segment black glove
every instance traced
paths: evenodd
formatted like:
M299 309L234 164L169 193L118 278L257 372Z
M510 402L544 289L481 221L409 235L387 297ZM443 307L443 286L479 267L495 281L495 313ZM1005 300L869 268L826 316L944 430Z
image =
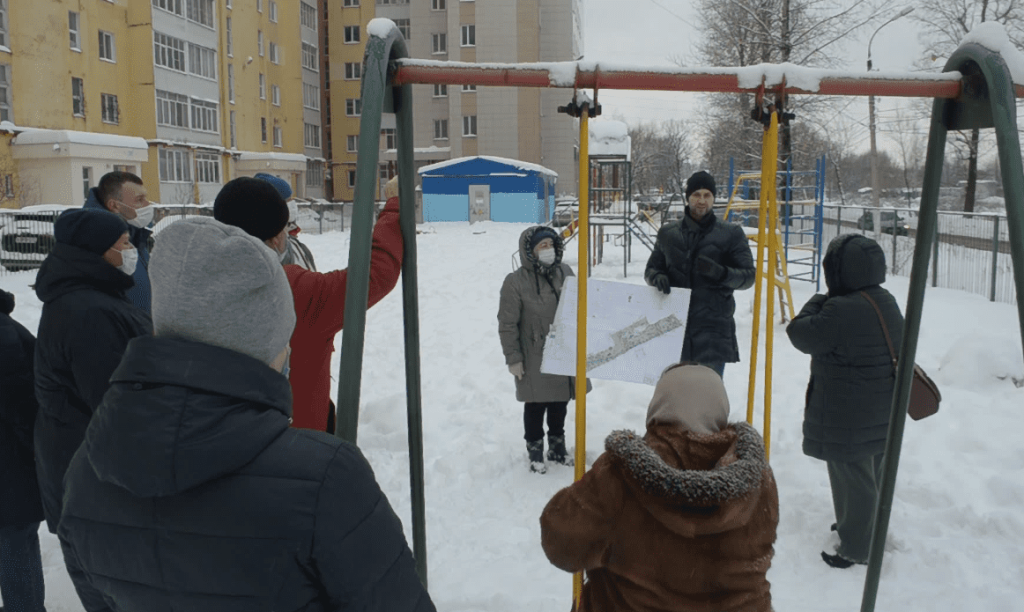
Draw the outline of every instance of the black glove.
M727 270L725 267L706 256L703 255L698 257L696 264L697 270L703 276L715 282L721 282L727 275Z
M666 274L662 273L659 273L653 276L651 284L660 291L666 295L670 293L670 287L669 280Z

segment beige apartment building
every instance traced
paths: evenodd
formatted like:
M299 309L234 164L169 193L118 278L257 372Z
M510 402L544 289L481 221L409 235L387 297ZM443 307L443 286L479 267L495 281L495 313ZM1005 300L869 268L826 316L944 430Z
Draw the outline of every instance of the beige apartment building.
M372 17L393 19L406 38L410 55L414 58L474 62L526 62L571 61L581 57L581 23L580 0L330 0L329 24L330 102L332 111L328 138L335 199L352 200L359 130L360 96L359 72L366 41L366 25ZM556 111L572 99L567 90L433 85L413 85L416 167L463 156L492 155L539 164L558 172L558 193L576 193L578 168L578 121ZM395 149L394 116L385 115L382 121L380 178L394 174Z

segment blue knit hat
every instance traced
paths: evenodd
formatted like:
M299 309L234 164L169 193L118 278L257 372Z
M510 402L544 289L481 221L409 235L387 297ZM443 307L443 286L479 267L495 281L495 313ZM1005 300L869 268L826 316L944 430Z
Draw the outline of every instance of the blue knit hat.
M539 226L531 237L528 243L528 250L532 252L539 242L546 238L550 238L553 242L557 240L558 233L554 230L545 226Z
M284 200L288 200L292 195L293 192L290 185L286 180L271 174L261 172L254 175L254 178L266 181L272 184Z
M105 210L79 208L66 211L59 216L54 225L54 236L57 243L70 245L100 255L115 245L122 235L128 232L128 225L120 216Z

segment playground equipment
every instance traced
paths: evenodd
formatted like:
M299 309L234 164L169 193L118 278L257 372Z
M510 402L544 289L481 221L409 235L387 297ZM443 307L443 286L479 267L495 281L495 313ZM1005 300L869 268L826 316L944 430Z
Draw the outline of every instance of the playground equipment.
M414 553L420 577L426 585L427 573L423 512L422 435L420 420L419 365L411 98L411 83L592 89L596 97L569 105L570 114L581 118L580 202L588 202L587 119L597 113L596 95L599 89L654 89L766 94L851 95L878 95L935 98L904 329L883 470L884 474L862 604L862 612L874 610L904 427L921 318L928 263L935 234L939 188L947 132L951 129L995 128L1005 195L1017 295L1024 295L1024 177L1013 97L1024 97L1024 86L1012 84L1008 68L999 53L971 42L960 47L948 60L942 76L872 74L868 77L830 76L789 66L764 66L759 83L751 84L752 66L741 69L715 69L715 75L698 71L606 70L592 63L498 64L447 63L409 60L398 26L384 19L369 23L362 82L362 110L346 308L339 379L339 436L355 441L369 271L372 221L381 112L395 112L397 119L400 213L405 250L403 277ZM584 468L585 388L584 360L579 360L577 375L577 431L576 478L581 478ZM578 355L586 355L586 274L579 274ZM578 243L581 262L589 257L589 207L581 205ZM1018 299L1018 313L1024 338L1024 300ZM787 75L800 86L787 85ZM578 596L579 577L573 592Z

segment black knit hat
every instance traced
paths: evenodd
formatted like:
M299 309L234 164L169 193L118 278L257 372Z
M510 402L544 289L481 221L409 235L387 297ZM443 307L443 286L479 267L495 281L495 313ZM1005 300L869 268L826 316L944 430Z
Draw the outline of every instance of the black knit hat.
M685 193L687 201L691 194L700 189L706 189L716 196L716 189L714 177L706 171L701 170L693 174L688 178L686 186Z
M66 211L59 216L54 225L54 237L58 243L73 246L102 256L107 250L114 246L123 235L129 231L128 225L120 216L105 210L79 208Z
M250 177L241 177L230 181L219 191L214 203L214 218L220 222L240 228L249 234L261 240L267 240L276 236L283 230L288 222L289 212L284 199L270 182Z
M553 242L557 237L557 233L552 229L541 225L533 234L530 239L528 245L528 249L531 253L540 241L546 238L550 238Z

